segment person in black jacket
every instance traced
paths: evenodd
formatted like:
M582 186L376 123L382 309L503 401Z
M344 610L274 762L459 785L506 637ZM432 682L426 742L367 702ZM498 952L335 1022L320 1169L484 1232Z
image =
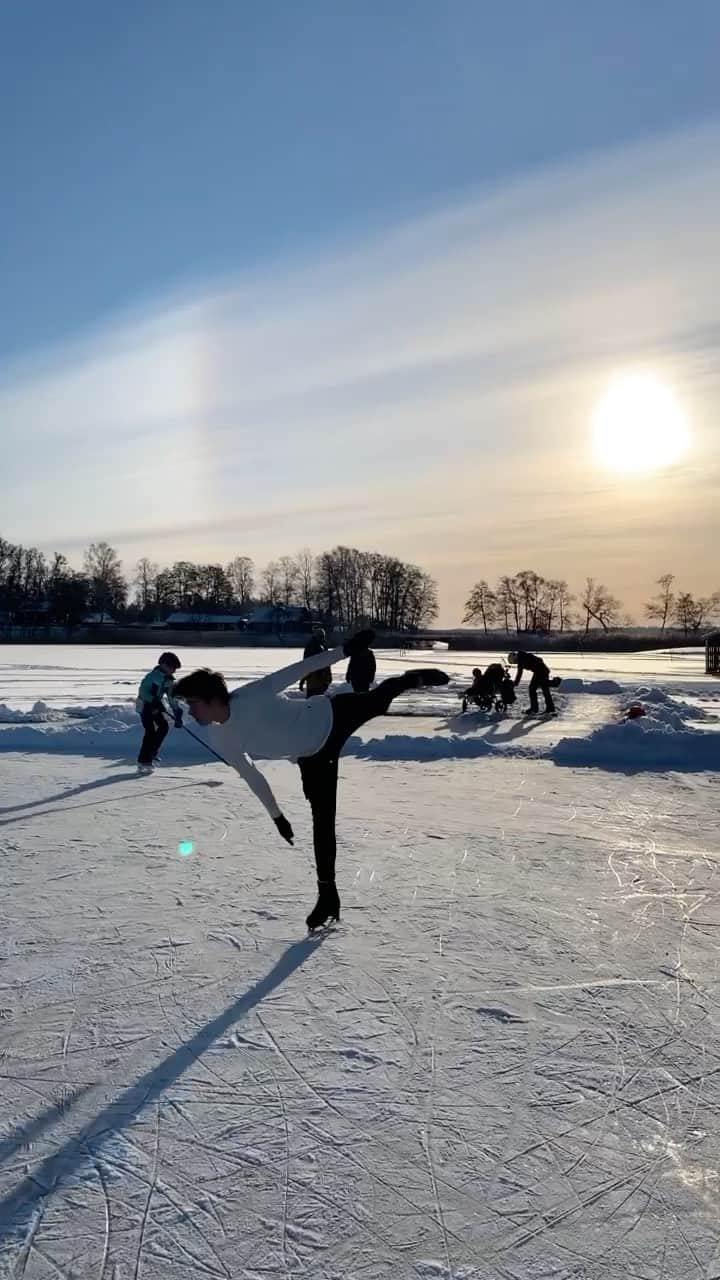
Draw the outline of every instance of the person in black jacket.
M325 693L332 683L332 673L329 666L304 678L300 681L300 690L305 690L307 698ZM313 627L311 637L305 646L303 656L306 659L322 653L328 651L328 646L326 640L326 634L322 626L316 623Z
M355 693L368 693L374 680L376 672L376 660L373 651L368 647L352 656L348 665L346 676L346 681L352 688Z
M542 658L529 652L520 651L509 653L507 662L512 666L517 666L517 671L514 683L515 687L519 684L525 671L529 671L531 675L529 690L530 707L526 709L525 714L538 714L538 690L543 693L546 714L555 714L556 710L551 691L551 683L550 670Z

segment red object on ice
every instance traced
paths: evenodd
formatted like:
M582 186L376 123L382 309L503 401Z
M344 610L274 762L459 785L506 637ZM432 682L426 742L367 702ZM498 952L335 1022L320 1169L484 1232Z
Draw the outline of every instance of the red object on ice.
M626 713L626 719L633 719L641 717L646 714L646 708L640 703L634 703L629 706Z

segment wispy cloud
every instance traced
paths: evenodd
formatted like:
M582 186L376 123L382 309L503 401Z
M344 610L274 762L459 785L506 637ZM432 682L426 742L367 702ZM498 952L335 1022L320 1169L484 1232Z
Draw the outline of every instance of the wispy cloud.
M631 605L666 566L686 574L690 585L708 585L707 548L719 530L720 441L717 430L720 179L717 168L720 124L543 172L315 255L312 260L276 262L116 319L94 334L0 372L0 413L5 441L4 534L71 550L93 537L110 536L129 560L146 551L162 559L183 555L225 557L242 550L263 558L297 546L343 540L396 551L429 566L441 579L444 618L454 621L471 578L532 564L558 575L606 574ZM602 476L589 461L588 432L592 401L616 366L640 362L673 382L693 421L695 449L686 466L669 475L631 483Z

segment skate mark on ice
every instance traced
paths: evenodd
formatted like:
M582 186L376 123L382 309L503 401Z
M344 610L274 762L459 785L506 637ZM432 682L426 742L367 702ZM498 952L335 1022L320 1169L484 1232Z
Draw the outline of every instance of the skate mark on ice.
M436 1063L435 1044L433 1039L430 1044L431 1062L430 1086L428 1092L427 1107L424 1127L422 1131L422 1140L427 1162L433 1194L435 1209L435 1218L441 1233L448 1275L452 1277L452 1270L449 1247L449 1241L436 1174L432 1149L431 1128L433 1121L435 1087L436 1081Z
M217 1263L217 1271L191 1247L174 1236L164 1220L158 1220L153 1223L154 1234L166 1236L174 1247L189 1259L195 1269L211 1276L223 1276L230 1280L230 1272L209 1238L199 1225L187 1201L183 1202L173 1188L167 1185L158 1174L155 1178L146 1176L142 1171L141 1164L147 1154L139 1143L125 1135L123 1142L134 1154L135 1158L133 1162L121 1152L116 1156L103 1152L103 1164L118 1177L133 1178L149 1191L154 1187L153 1198L160 1197L177 1213L177 1223L182 1222L198 1235L208 1251L212 1254ZM202 1214L208 1212L197 1199L192 1199L192 1193L196 1192L195 1181L190 1174L190 1204L198 1208ZM121 1200L121 1205L127 1210L128 1206Z
M84 1096L96 1087L94 1084L87 1084L77 1089L59 1101L55 1101L38 1114L34 1120L24 1124L19 1124L0 1143L0 1164L2 1164L23 1150L28 1150L48 1126L54 1123L68 1112L70 1108Z
M223 1032L258 1005L308 960L322 943L322 938L308 938L290 945L281 955L271 970L246 992L164 1059L108 1104L79 1133L66 1141L0 1200L0 1245L17 1242L18 1232L26 1230L38 1205L42 1205L86 1165L88 1145L97 1155L111 1138L129 1126L136 1117L154 1102L212 1047ZM46 1111L28 1126L31 1132L47 1127L51 1118Z

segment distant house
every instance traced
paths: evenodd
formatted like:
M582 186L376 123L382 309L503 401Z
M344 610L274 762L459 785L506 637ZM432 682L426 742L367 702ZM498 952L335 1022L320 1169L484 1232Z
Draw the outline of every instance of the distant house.
M272 633L301 633L307 631L313 623L314 619L312 611L300 606L268 605L270 604L256 606L250 614L248 620L248 629L252 632L265 634Z
M163 625L169 629L183 630L228 631L238 630L243 631L248 629L248 618L238 614L212 614L189 611L177 611L168 616Z
M705 644L706 660L706 674L720 675L720 632L714 632L707 636Z
M82 625L89 626L109 626L113 627L118 625L115 619L107 615L104 616L99 613L94 613L86 616L82 619Z

